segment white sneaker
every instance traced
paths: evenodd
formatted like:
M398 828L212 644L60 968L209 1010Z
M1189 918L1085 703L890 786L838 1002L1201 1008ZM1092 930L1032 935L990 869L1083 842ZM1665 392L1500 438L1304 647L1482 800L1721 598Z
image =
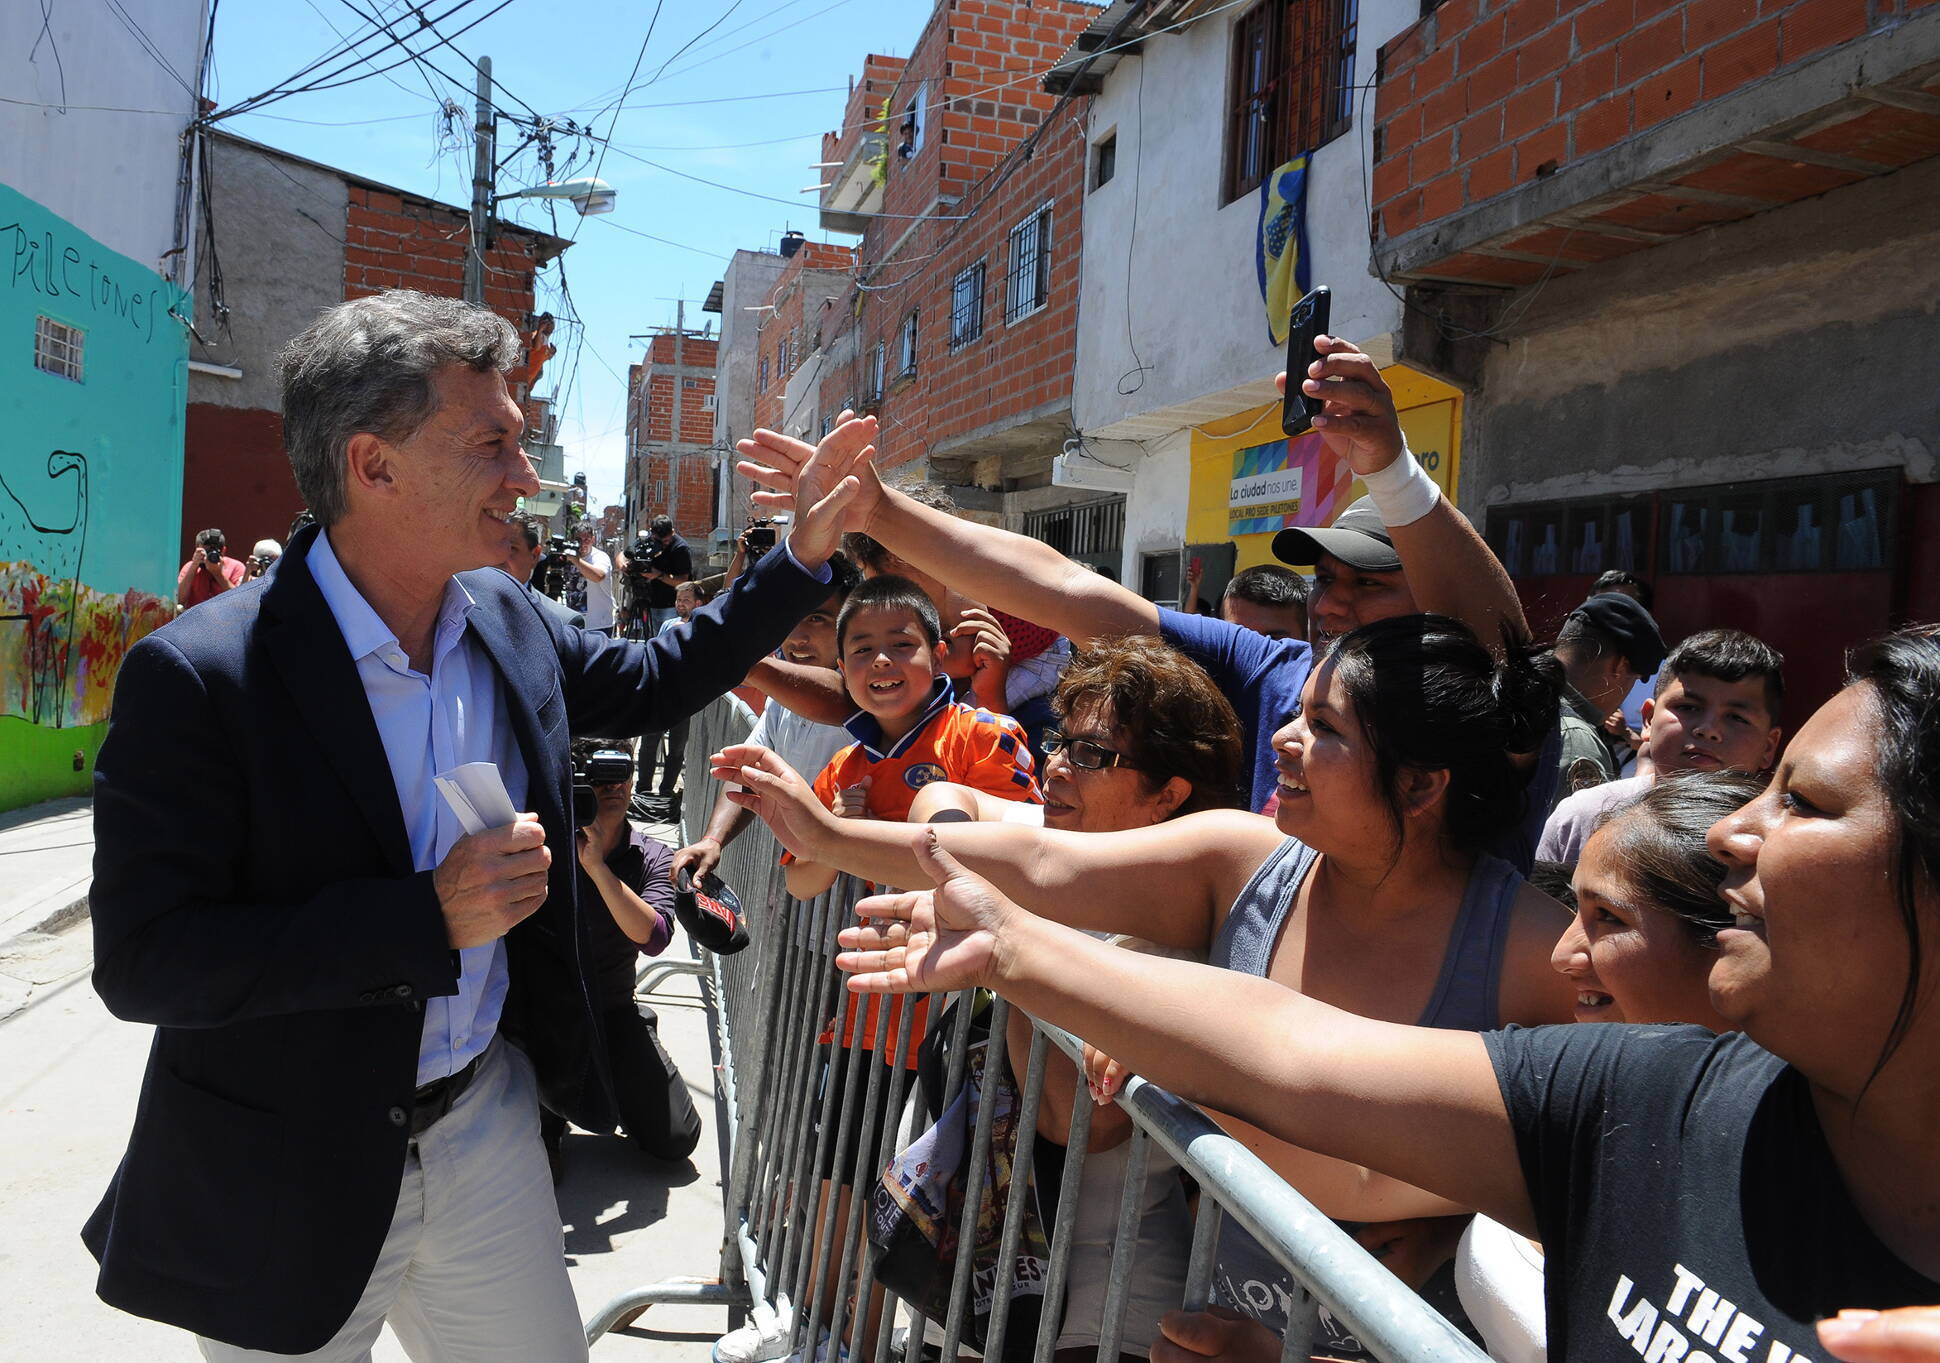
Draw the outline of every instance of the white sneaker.
M712 1348L713 1363L761 1363L782 1358L787 1353L792 1329L792 1320L780 1319L772 1332L764 1332L759 1324L753 1320L719 1338Z
M806 1350L796 1350L788 1355L786 1363L846 1363L848 1356L846 1347L838 1345L832 1348L829 1335L824 1331L812 1353Z

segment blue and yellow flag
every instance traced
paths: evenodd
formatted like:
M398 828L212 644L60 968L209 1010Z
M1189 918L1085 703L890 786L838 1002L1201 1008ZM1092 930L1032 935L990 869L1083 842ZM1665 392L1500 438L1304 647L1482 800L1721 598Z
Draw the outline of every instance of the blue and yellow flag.
M1310 289L1305 228L1305 183L1309 159L1304 153L1272 171L1261 183L1257 270L1272 342L1279 347L1287 343L1291 307Z

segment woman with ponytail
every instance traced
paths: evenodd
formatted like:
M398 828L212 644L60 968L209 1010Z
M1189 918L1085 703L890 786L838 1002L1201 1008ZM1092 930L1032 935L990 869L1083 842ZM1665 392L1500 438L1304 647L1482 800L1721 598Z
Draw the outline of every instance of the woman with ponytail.
M1131 934L1278 982L1350 1012L1380 1021L1469 1030L1570 1021L1573 993L1549 962L1565 913L1487 849L1524 815L1524 783L1508 753L1533 749L1556 719L1557 689L1550 662L1512 649L1500 664L1466 627L1446 617L1416 615L1369 624L1343 637L1305 684L1300 712L1274 736L1280 781L1275 819L1216 809L1124 833L1077 833L1007 824L954 824L934 829L941 846L1012 899L1049 918L1081 929ZM715 775L746 789L733 799L760 814L795 854L885 884L917 888L932 883L918 860L911 827L832 818L797 776L762 749L737 746L715 758ZM1460 1214L1469 1208L1282 1142L1235 1118L1220 1120L1328 1214L1364 1224ZM1272 1329L1284 1324L1285 1274L1240 1236L1223 1241L1215 1285L1223 1304ZM1417 1280L1452 1253L1455 1234L1399 1236L1368 1228L1364 1240L1418 1263ZM1107 1074L1096 1095L1106 1101L1119 1085ZM1293 1039L1261 1033L1256 1042L1270 1048ZM1316 1343L1337 1352L1352 1342L1337 1337Z

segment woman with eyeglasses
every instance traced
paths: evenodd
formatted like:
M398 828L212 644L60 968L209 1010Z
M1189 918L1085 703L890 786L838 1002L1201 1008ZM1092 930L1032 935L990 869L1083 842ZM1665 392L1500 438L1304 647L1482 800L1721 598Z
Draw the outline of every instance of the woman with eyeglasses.
M936 783L920 792L910 811L911 822L988 821L1037 824L1064 832L1111 833L1141 829L1205 809L1241 809L1246 768L1240 724L1231 705L1202 667L1154 637L1136 636L1101 644L1080 652L1063 673L1053 698L1054 725L1041 739L1043 806L1003 800L964 786ZM1092 1116L1063 1317L1055 1354L1059 1363L1095 1358L1111 1264L1110 1254L1128 1161L1131 1121L1117 1107L1104 1107ZM1124 1355L1142 1360L1158 1335L1158 1319L1179 1300L1187 1265L1191 1224L1177 1165L1155 1147L1150 1153L1141 1200L1143 1214L1121 1335ZM1047 1059L1038 1122L1040 1195L1049 1198L1048 1170L1060 1166L1080 1088L1078 1068L1054 1051ZM1005 1042L1012 1075L1022 1082L1034 1033L1026 1014L1012 1012Z
M1921 625L1856 649L1846 685L1799 729L1763 792L1707 832L1731 915L1709 975L1709 1001L1735 1032L1649 1024L1507 1029L1472 1037L1368 1021L1293 992L1237 980L1218 1011L1201 1003L1222 982L1191 964L1132 960L1031 915L925 842L920 853L935 892L884 896L860 907L886 926L846 930L841 965L859 993L989 986L1042 1017L1096 1038L1163 1085L1245 1112L1281 1136L1385 1169L1468 1203L1546 1246L1549 1356L1577 1363L1720 1360L1790 1363L1832 1355L1858 1363L1911 1363L1939 1352L1940 1263L1940 951L1940 628ZM942 830L942 842L968 843L967 830Z
M1206 954L1213 964L1273 980L1367 1019L1465 1031L1571 1020L1574 994L1549 961L1565 913L1485 849L1524 814L1524 784L1507 754L1534 750L1556 720L1558 687L1553 661L1513 650L1499 663L1465 626L1448 618L1416 615L1369 624L1340 639L1303 688L1301 710L1275 735L1280 801L1274 821L1228 809L1202 812L1126 832L1087 834L993 823L936 828L939 844L1001 892L1047 918L1084 929L1133 932L1166 947ZM909 828L833 821L802 783L759 749L736 748L716 758L717 775L748 788L737 800L758 812L790 849L884 884L930 885ZM1472 1208L1287 1144L1232 1116L1220 1121L1329 1215L1364 1224L1452 1216ZM1285 1326L1288 1277L1236 1227L1223 1233L1215 1276L1216 1300L1259 1325L1233 1347L1258 1347ZM1450 1259L1459 1226L1409 1226L1405 1232L1364 1226L1360 1237L1416 1283ZM1330 1335L1315 1351L1344 1352L1358 1344L1322 1317Z

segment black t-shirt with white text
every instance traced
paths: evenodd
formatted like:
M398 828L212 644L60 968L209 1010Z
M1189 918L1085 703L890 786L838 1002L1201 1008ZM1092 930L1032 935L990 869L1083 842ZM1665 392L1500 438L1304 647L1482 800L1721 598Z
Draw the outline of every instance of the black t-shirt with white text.
M1940 1287L1892 1256L1862 1221L1832 1161L1804 1076L1739 1033L1715 1036L1700 1027L1579 1024L1484 1033L1513 1129L1545 1251L1549 1358L1581 1363L1792 1363L1825 1363L1813 1322L1846 1307L1884 1308L1940 1302Z

